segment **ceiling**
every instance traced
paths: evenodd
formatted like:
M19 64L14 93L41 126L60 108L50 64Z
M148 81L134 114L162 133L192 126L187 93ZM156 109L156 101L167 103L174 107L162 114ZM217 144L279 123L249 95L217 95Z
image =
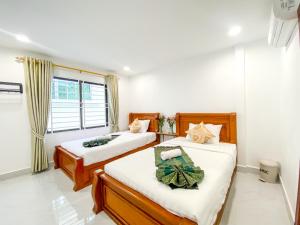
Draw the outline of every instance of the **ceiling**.
M35 0L28 0L24 1L14 0L2 1L0 3L0 45L31 50L91 66L124 74L132 75L143 73L167 64L186 58L226 48L234 45L259 39L267 36L272 0L191 0L85 0L49 0L45 1ZM240 25L243 29L241 34L236 37L227 37L228 29L234 25ZM19 33L27 35L33 43L29 44L19 43L15 40L14 35ZM122 71L124 66L130 66L132 71L126 72Z

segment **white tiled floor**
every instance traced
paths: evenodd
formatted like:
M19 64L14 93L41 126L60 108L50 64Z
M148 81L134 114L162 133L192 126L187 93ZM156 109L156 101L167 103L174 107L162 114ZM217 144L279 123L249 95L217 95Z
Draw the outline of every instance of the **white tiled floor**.
M290 225L292 224L289 219L280 184L276 184L264 183L258 180L258 175L238 172L231 189L222 220L221 225Z
M96 216L92 213L92 201L90 193L90 187L78 192L72 192L72 182L59 170L53 170L33 176L29 175L22 176L11 179L0 181L0 225L15 225L19 224L26 225L76 225L93 224L109 225L114 224L104 212ZM256 175L244 173L238 173L228 201L222 221L222 225L290 225L284 202L279 184L269 184L258 181Z

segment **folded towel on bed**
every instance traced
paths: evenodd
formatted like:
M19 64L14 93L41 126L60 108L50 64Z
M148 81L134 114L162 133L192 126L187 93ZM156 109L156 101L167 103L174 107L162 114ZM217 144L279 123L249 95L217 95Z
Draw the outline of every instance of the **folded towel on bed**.
M194 165L193 161L190 158L187 154L182 148L181 146L158 146L154 148L155 150L155 163L156 167L157 167L162 164L167 162L169 163L174 161L178 162L179 160L181 163L185 163ZM173 150L174 149L180 149L181 151L181 155L180 157L172 158L167 160L163 160L161 157L161 153L167 151Z
M181 151L182 150L178 148L176 149L166 151L162 151L160 155L161 155L161 159L163 160L167 160L172 158L177 157L182 155Z
M101 138L99 138L92 140L84 142L83 143L83 147L88 148L104 145L113 140L119 136L121 135L112 135L108 137L105 136Z
M173 189L175 188L194 189L198 189L198 184L203 180L204 176L204 171L199 167L194 165L194 163L184 150L183 150L181 146L170 147L164 146L155 147L155 163L157 167L156 174L157 180L169 186ZM167 160L162 160L160 156L162 152L173 150L173 149L177 149L181 150L181 155Z

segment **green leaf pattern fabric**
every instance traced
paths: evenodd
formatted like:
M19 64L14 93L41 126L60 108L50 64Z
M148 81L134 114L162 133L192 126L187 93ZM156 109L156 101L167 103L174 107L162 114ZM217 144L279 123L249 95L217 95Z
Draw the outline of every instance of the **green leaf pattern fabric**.
M173 147L165 146L156 146L155 149L155 164L157 167L156 174L157 180L169 186L173 189L177 188L192 189L198 189L198 184L203 180L204 176L204 171L198 166L194 166L194 163L188 155L181 146L171 146ZM177 149L178 147L182 152L182 156L176 157L165 161L161 159L160 154L163 151L168 151L173 149Z
M104 145L113 140L119 136L121 135L111 135L111 137L107 138L100 138L84 142L83 143L83 147L88 148Z
M88 142L83 142L83 147L88 148L99 146L104 145L111 141L111 139L94 139L96 140L86 141Z

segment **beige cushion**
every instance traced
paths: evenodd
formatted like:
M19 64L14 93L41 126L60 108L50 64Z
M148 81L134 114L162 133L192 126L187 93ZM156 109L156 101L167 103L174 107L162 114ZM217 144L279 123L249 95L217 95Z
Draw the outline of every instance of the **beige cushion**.
M138 119L136 118L129 126L131 134L132 133L138 133L140 131L141 127L141 125Z
M214 136L205 126L203 122L201 122L201 123L197 125L191 129L185 132L188 133L190 137L193 142L202 144L207 142L210 138L214 137Z

